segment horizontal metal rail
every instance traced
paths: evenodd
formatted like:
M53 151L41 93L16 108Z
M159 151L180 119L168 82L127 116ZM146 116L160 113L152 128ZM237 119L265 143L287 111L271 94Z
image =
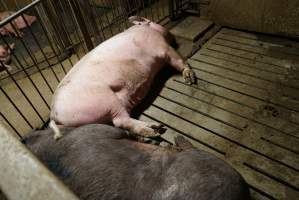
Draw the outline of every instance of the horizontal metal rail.
M11 22L13 20L21 15L29 9L33 7L39 3L40 3L41 0L36 0L34 1L23 8L19 10L13 14L6 18L0 22L0 27L2 27L7 24Z

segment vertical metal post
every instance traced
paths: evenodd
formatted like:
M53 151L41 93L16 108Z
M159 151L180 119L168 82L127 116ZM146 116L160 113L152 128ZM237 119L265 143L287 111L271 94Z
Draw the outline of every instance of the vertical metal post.
M175 20L174 5L174 0L168 0L169 8L169 12L170 20Z
M82 13L82 16L85 16L85 24L90 23L92 33L93 33L94 38L96 42L96 44L99 44L102 40L99 29L97 23L93 14L92 6L89 0L78 0L80 9Z
M65 31L60 22L61 22L61 20L58 16L56 11L58 10L57 4L51 0L45 0L43 1L42 2L42 6L43 5L50 21L56 31L54 31L55 36L58 40L60 44L58 45L63 49L67 49L71 46L72 46L71 42L67 36L68 35ZM56 33L60 33L59 35Z
M81 11L79 3L75 0L70 0L70 4L74 14L75 14L75 19L77 20L78 24L83 36L86 46L88 50L89 51L93 49L93 44L90 35L89 35L87 27L84 21L83 14Z

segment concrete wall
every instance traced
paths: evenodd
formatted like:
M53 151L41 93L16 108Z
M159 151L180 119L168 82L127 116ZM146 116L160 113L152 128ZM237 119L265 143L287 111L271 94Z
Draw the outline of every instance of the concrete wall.
M288 36L299 37L299 0L211 0L210 8L212 19L216 22L226 26L242 29L260 32L275 34Z

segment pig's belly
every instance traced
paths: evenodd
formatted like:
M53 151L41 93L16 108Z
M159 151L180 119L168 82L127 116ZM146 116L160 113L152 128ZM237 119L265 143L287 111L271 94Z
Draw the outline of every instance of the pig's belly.
M109 88L105 87L100 88L96 87L84 87L77 89L69 87L70 88L65 88L56 94L54 100L54 104L52 105L51 118L55 120L59 124L67 126L78 126L91 123L107 123L111 122L113 113L112 114L112 110L117 109L119 104L118 100L116 96Z
M119 113L123 111L131 112L129 111L142 100L147 93L155 73L139 62L135 59L127 59L123 60L106 62L98 62L99 64L93 64L86 63L76 67L60 84L54 96L51 116L57 123L68 126L78 126L90 123L109 123Z
M148 91L152 82L152 80L155 75L157 70L152 70L156 67L148 67L143 64L135 59L126 59L118 61L111 61L107 63L101 63L101 66L98 66L98 71L87 75L87 77L92 77L96 72L97 76L93 81L100 81L104 84L108 86L116 95L120 101L123 106L129 111L144 98ZM86 79L90 81L90 78ZM80 75L82 76L82 72Z

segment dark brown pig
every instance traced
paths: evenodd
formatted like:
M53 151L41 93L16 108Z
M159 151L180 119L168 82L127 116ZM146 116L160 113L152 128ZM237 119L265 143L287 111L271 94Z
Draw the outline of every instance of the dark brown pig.
M116 35L102 43L86 55L71 69L58 86L56 90L53 98L50 117L51 119L50 126L55 132L55 138L62 137L56 124L68 127L79 126L86 124L97 123L105 124L112 123L116 126L142 136L158 136L161 129L161 124L140 121L130 117L130 112L146 95L157 72L168 63L181 72L185 80L190 83L195 82L194 73L177 53L170 45L172 38L169 32L162 26L142 17L133 16L128 19L135 25L121 33Z
M121 129L106 125L94 124L74 128L62 128L61 131L65 136L58 141L53 140L52 135L53 133L51 129L35 132L26 137L24 141L28 148L56 175L76 194L82 199L87 200L95 200L99 199L112 200L119 200L123 199L134 200L249 200L249 194L247 185L239 173L223 161L212 155L204 151L196 149L186 140L182 136L175 139L176 146L164 147L137 142L127 137L126 132Z

